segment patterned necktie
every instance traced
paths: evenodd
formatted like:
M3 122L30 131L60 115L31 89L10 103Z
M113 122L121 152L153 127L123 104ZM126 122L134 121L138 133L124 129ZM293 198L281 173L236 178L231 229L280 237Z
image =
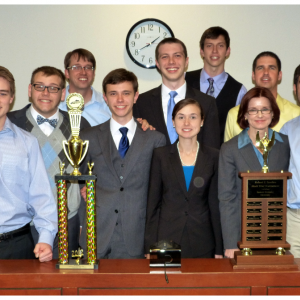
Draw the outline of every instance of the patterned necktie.
M175 104L174 97L179 94L175 91L172 91L169 93L170 97L168 104L167 119L167 128L169 136L172 145L177 139L178 137L178 135L174 127L173 126L172 118L172 114Z
M57 125L58 120L56 119L50 119L52 120L45 118L41 117L43 116L38 115L37 118L37 124L40 125L44 123L44 122L48 122L51 126L55 128Z
M213 82L214 82L213 78L209 78L207 79L209 82L209 86L206 93L207 94L213 97L214 97L214 91Z
M126 127L122 127L118 130L121 132L122 136L122 137L120 141L118 151L122 159L123 158L124 158L129 148L129 141L127 136L128 128Z

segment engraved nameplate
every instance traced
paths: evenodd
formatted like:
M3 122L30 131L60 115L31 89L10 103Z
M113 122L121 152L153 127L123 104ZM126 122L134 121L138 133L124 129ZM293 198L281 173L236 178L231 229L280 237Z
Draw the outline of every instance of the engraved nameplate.
M247 209L247 213L261 213L262 211L262 209Z
M246 240L249 241L261 241L261 237L247 237Z
M273 234L277 234L282 233L282 230L280 229L271 229L273 230L268 230L268 233Z
M283 198L283 179L271 179L267 180L263 179L257 180L252 180L248 179L248 183L247 196L248 199L255 198Z
M261 216L247 216L247 220L261 220Z
M261 230L247 230L246 233L249 234L261 234Z
M247 227L261 227L261 223L247 223Z
M269 217L268 215L268 220L282 220L283 218L283 216L279 216L275 215L274 216L270 215Z
M282 227L282 223L268 223L268 226L271 227Z
M268 213L276 213L283 212L283 209L279 208L271 208L273 209L268 209Z
M267 240L282 240L282 237L280 236L272 236L267 238L269 239Z
M271 201L273 202L268 202L268 206L282 206L283 204L283 202L279 201Z
M262 204L262 202L247 202L247 206L261 206Z

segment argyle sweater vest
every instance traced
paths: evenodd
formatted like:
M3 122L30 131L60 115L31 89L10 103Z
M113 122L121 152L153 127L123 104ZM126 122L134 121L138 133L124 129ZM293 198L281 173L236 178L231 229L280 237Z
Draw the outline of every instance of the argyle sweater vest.
M65 163L65 167L66 173L71 173L73 169L66 156L62 147L62 140L69 140L71 136L71 130L69 120L59 113L59 120L56 127L50 135L46 136L36 123L31 114L30 109L27 109L26 114L27 119L26 126L26 130L32 134L36 137L39 143L48 176L54 197L57 201L57 190L56 183L54 179L56 174L60 174L59 163ZM67 184L68 191L67 195L68 203L68 219L72 218L77 212L79 207L80 201L80 194L78 182L75 182L70 183L69 181Z

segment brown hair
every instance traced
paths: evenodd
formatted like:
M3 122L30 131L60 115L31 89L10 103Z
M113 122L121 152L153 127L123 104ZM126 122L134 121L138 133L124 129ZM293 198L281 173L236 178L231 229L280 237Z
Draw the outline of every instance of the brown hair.
M230 45L230 40L228 32L224 29L221 27L217 26L215 27L211 27L204 31L204 32L201 37L200 42L200 47L203 51L204 49L204 44L206 39L217 39L220 35L224 37L226 45L226 48L227 50Z
M10 86L10 95L13 96L15 95L15 80L12 74L9 70L2 66L0 66L0 77L4 78L5 79L9 82Z
M158 62L159 52L159 50L160 46L161 46L168 43L169 44L170 44L174 43L179 44L183 47L183 51L186 59L187 57L187 51L186 47L184 43L178 39L173 37L169 37L171 38L166 38L161 41L157 46L155 50L155 57Z
M138 90L138 81L136 76L133 72L127 71L127 70L123 68L118 68L120 69L116 69L107 74L103 80L102 85L102 89L103 87L104 94L106 94L106 85L109 84L117 84L122 83L126 81L131 82L133 86L134 92L135 94Z
M178 102L174 107L172 114L172 119L174 120L178 112L183 108L188 105L196 105L200 110L200 115L202 120L204 120L204 117L203 110L199 102L191 98L187 98Z
M249 127L249 125L248 120L245 120L245 114L247 113L250 100L253 98L257 98L264 97L268 99L270 103L272 112L273 112L273 118L269 126L271 128L275 126L279 121L280 115L280 111L275 99L273 95L270 91L269 89L262 87L254 87L246 93L242 99L239 109L238 113L237 122L242 129Z
M95 70L96 68L96 61L94 56L91 52L87 50L82 48L77 48L79 49L76 49L67 53L64 60L64 66L66 70L69 66L70 68L70 61L72 56L77 56L77 61L78 61L82 58L88 61L89 62L91 62Z
M60 70L54 67L48 66L43 66L34 70L31 77L31 84L35 83L34 82L34 77L37 73L42 72L46 77L55 75L59 77L61 79L61 83L60 87L63 89L64 89L66 85L65 81L66 79L64 73Z

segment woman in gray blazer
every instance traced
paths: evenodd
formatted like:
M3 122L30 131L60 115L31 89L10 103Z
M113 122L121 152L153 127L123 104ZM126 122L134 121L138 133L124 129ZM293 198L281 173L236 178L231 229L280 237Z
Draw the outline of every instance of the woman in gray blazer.
M185 99L178 102L173 109L172 117L174 126L180 140L171 145L155 149L153 154L149 184L146 221L145 242L145 253L149 253L150 246L161 240L171 240L181 245L181 257L188 258L222 258L223 250L217 188L219 150L198 143L197 136L203 124L203 114L200 104L192 99Z
M237 251L237 244L241 239L241 179L238 175L239 172L254 171L262 171L263 161L262 151L255 146L257 130L261 139L267 133L270 140L273 133L272 127L278 123L280 116L280 111L273 95L267 88L259 87L255 87L246 93L241 102L238 114L237 122L243 130L241 133L222 145L220 152L219 163L219 172L218 191L220 206L221 221L225 253L225 257L234 258L234 251ZM288 137L282 133L275 132L275 143L268 156L268 163L269 171L288 171L290 152Z

